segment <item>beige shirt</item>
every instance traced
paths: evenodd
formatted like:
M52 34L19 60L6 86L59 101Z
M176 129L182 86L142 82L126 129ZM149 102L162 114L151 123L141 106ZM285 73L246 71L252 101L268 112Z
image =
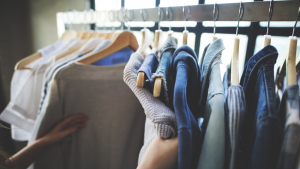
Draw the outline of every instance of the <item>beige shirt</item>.
M79 113L83 113L89 117L86 128L69 136L58 143L49 148L38 157L34 164L34 168L39 169L133 169L137 167L138 158L139 152L143 144L145 117L142 107L137 99L128 87L123 81L123 72L125 64L114 66L96 66L79 64L75 62L60 70L56 75L53 81L48 97L48 106L40 113L43 117L38 131L37 138L41 137L49 131L59 122L71 115Z

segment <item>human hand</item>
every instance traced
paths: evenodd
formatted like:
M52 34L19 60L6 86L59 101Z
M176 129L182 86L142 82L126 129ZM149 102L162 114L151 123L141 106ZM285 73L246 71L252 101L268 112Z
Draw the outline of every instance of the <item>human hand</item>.
M163 139L159 137L156 136L152 141L146 151L140 164L137 168L138 169L172 169L177 168L178 156L178 137L177 137L170 139Z
M38 140L40 141L47 145L50 145L55 143L59 141L65 137L66 136L77 131L78 131L86 126L85 122L89 119L83 114L76 114L78 115L73 115L65 119L54 127L51 131L41 138Z

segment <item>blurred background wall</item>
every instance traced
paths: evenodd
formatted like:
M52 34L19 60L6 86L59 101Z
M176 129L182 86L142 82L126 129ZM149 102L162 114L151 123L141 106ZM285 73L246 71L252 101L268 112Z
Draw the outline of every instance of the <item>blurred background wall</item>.
M72 9L81 10L89 8L90 4L90 0L1 0L0 3L0 111L2 111L10 100L10 84L14 69L14 65L21 59L33 53L39 49L54 42L58 39L57 35L56 18L56 13ZM11 154L13 154L27 144L26 142L17 142L11 140L10 131L11 130L0 127L0 147ZM2 124L8 126L6 123L0 122Z

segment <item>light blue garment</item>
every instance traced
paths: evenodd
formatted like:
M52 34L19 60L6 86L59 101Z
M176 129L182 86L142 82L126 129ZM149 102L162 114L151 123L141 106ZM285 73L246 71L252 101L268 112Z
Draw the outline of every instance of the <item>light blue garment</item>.
M222 39L218 39L211 44L205 48L205 51L201 60L200 67L201 72L202 70L201 79L202 89L199 104L202 116L204 116L204 121L202 125L202 130L204 137L202 148L200 156L198 163L197 169L224 169L225 155L225 128L224 105L225 100L223 92L223 88L221 80L220 68L221 54L225 47Z

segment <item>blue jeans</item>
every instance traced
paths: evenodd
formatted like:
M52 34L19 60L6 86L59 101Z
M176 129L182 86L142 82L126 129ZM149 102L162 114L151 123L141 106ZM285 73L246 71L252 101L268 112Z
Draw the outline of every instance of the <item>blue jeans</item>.
M144 72L145 74L145 82L143 87L148 90L151 94L153 94L154 82L151 78L152 75L155 71L156 70L159 63L157 57L154 53L151 53L147 55L143 63L138 72Z
M278 111L276 109L274 73L274 65L278 56L276 48L270 45L265 47L249 59L249 60L245 66L243 74L240 83L245 93L247 107L245 121L242 128L241 135L241 147L242 157L240 165L238 168L263 169L273 169L276 167L276 163L278 159L282 137L282 126L280 122Z
M173 57L171 69L171 74L173 81L171 81L170 90L174 95L173 102L177 121L178 129L178 138L179 142L178 149L178 169L194 169L196 168L200 152L201 142L201 133L194 115L197 113L198 109L197 102L199 98L201 86L199 81L200 75L200 71L197 62L197 57L194 51L190 47L186 46L182 46L175 51Z
M167 90L170 88L171 84L170 82L172 81L170 74L170 69L172 61L173 54L177 47L178 40L174 37L168 37L162 49L161 50L161 57L160 62L155 73L153 74L152 78L154 79L159 77L162 78L162 84L160 97L162 98L161 101L167 105L167 106L173 110L174 110L173 103L172 104L173 96L173 92L172 94L170 90Z

